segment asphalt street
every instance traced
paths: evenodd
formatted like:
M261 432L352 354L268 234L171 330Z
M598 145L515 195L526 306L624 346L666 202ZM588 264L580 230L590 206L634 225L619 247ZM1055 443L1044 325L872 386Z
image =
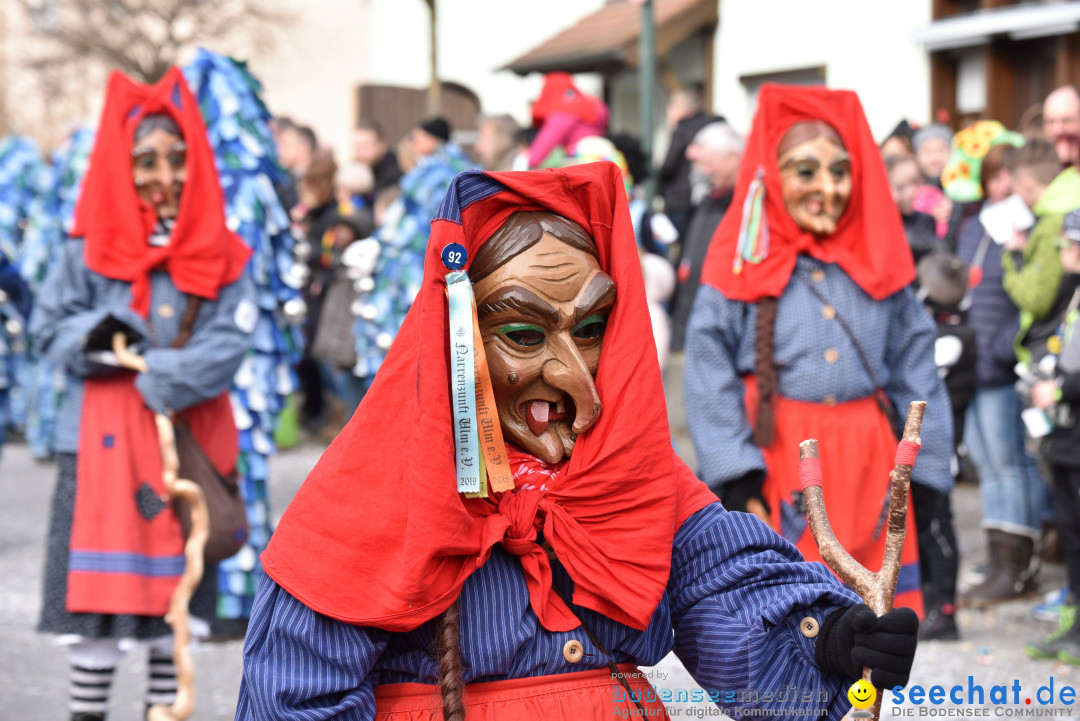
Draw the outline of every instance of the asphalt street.
M56 476L55 465L34 462L23 445L8 444L0 456L0 721L66 719L67 673L64 650L34 630L40 603L40 588L48 507ZM1034 694L1053 677L1056 699L1063 685L1080 685L1080 668L1029 659L1021 652L1025 642L1050 628L1029 614L1035 601L1017 601L986 611L960 611L961 639L957 642L928 642L919 646L910 686L963 686L965 697L969 683L983 687L987 696L994 685L1008 686L1008 703L988 710L988 716L1008 716L1053 711L1055 715L1074 716L1072 705L1040 705ZM241 641L197 644L194 649L199 699L195 719L202 721L233 719L241 672ZM321 445L309 444L280 453L272 462L272 508L276 518L283 511L323 449ZM979 520L978 488L965 484L953 494L962 563L962 583L985 558ZM136 652L128 654L115 679L111 721L134 721L141 719L146 672L145 654ZM693 468L693 455L680 402L681 379L677 361L666 377L672 426L677 448ZM653 669L644 669L653 685L674 689L697 688L673 654ZM918 716L957 706L948 702L938 705L905 703L906 709L893 709L887 696L883 717ZM670 704L672 718L718 718L715 707L701 703ZM1040 578L1044 591L1063 586L1064 567L1052 564L1044 566ZM1020 682L1019 704L1012 703L1014 683ZM1032 697L1032 707L1023 701Z

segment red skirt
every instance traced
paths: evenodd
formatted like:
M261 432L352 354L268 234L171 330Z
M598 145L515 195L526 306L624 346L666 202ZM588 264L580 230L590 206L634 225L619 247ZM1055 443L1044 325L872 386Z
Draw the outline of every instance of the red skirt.
M799 475L799 444L806 439L817 439L823 480L823 495L830 524L838 540L859 563L872 572L880 570L884 555L890 482L898 442L887 418L874 397L830 405L803 402L777 397L775 403L776 425L772 444L762 450L767 468L762 494L770 509L772 525L797 547L808 561L822 561L805 518L793 505L793 495L802 491ZM909 495L905 538L894 606L912 608L922 617L924 613L919 574L917 535L913 506ZM754 378L746 378L746 401L751 423L756 422L757 394Z
M466 709L465 721L489 721L582 720L609 721L620 718L642 718L641 712L633 701L628 700L625 688L614 679L607 668L579 672L488 682L466 684L463 701ZM441 698L438 685L413 683L379 685L376 689L376 721L434 721L443 719ZM656 699L655 691L634 664L621 664L618 668L630 686L632 694L640 699L646 711L644 718L663 720L669 719L664 705Z

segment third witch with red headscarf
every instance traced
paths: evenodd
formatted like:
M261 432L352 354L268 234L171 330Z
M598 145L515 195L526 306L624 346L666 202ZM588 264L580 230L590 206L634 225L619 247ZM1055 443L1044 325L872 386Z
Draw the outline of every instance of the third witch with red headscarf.
M840 542L863 565L876 571L883 556L890 472L897 439L891 424L892 408L906 409L912 400L929 401L922 431L923 448L913 474L913 496L945 498L945 514L953 478L949 470L952 431L948 400L934 363L935 328L909 288L915 270L881 161L856 94L848 91L766 85L761 89L758 109L740 168L733 204L713 239L687 335L686 393L690 428L698 452L701 476L729 508L755 511L811 560L820 560L801 505L801 485L797 477L799 442L818 438L830 520ZM914 515L910 514L895 605L923 610ZM927 589L928 600L937 609L941 602Z

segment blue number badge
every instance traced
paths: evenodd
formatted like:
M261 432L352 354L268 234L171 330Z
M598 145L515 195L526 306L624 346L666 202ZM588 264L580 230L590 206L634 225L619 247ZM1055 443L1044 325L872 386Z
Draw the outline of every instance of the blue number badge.
M450 243L443 248L441 252L441 259L443 263L448 270L455 271L461 270L465 265L468 257L465 247L457 243Z

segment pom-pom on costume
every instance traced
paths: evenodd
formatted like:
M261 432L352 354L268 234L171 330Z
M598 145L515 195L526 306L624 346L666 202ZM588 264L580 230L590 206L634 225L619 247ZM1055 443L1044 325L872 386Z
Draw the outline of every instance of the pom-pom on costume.
M460 718L610 718L613 712L645 712L624 699L643 690L633 664L654 665L673 648L706 690L743 689L716 701L731 710L767 707L840 718L849 707L844 693L851 682L814 660L818 625L857 601L822 565L803 563L792 546L747 514L728 513L673 453L636 245L620 174L610 162L555 170L461 175L454 181L436 217L419 293L369 392L351 422L326 452L285 513L262 560L268 577L260 587L247 637L238 718L440 719L454 684L465 684ZM595 274L576 297L569 321L559 312L535 323L597 323L593 309L606 300L596 371L570 372L558 357L562 335L527 325L493 330L495 319L537 305L541 267L487 291L485 243L514 224L519 211L540 211L580 226L594 249ZM534 382L516 371L504 376L502 334L520 332L523 346L542 336L543 388L565 388L577 411L565 419L556 402L525 401L526 431L511 424L516 403L492 425L486 386L525 387ZM495 431L540 442L554 425L572 421L571 452L548 461L492 436ZM489 486L479 494L458 492L480 461L469 449L469 438L480 441ZM814 692L786 702L759 694L793 686ZM477 320L454 298L476 282ZM568 241L547 234L529 253L547 242L556 256ZM471 334L477 367L458 359ZM624 690L610 674L616 664L632 688ZM476 406L460 389L477 379ZM594 391L597 400L591 412L577 399ZM457 647L459 660L445 664L445 649ZM650 715L665 716L659 703L646 701Z
M701 477L726 502L740 508L752 497L767 503L771 525L811 560L820 559L800 505L801 487L796 474L799 442L811 437L819 440L830 521L841 544L866 568L877 569L882 558L890 472L897 440L885 408L906 409L912 400L928 401L922 434L924 445L913 481L947 492L953 483L948 464L953 442L948 400L933 361L935 327L908 287L915 276L914 265L891 196L884 169L857 96L849 91L764 85L739 172L733 204L713 237L688 329L686 387L689 425L698 453ZM783 139L801 123L826 127L840 142L851 195L833 230L823 237L803 229L786 206L779 159ZM896 604L922 610L914 519L910 512ZM789 172L801 173L799 158Z

